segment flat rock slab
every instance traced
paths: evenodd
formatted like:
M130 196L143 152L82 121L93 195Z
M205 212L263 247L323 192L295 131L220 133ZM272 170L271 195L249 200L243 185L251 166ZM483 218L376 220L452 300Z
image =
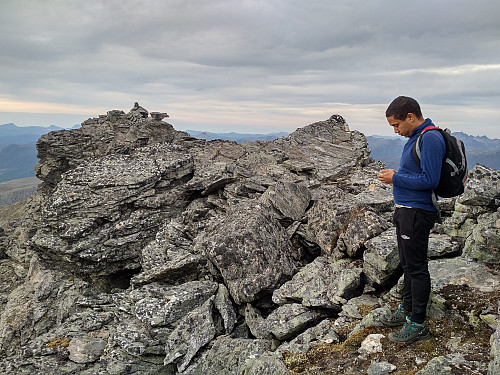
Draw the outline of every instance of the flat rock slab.
M429 271L431 275L432 286L435 291L439 291L449 285L455 285L457 286L464 285L482 292L492 292L500 289L500 275L492 271L484 265L476 262L471 261L461 257L456 258L433 260L429 262Z
M295 271L295 267L292 256L291 244L286 231L272 214L270 210L258 205L253 207L247 206L238 207L229 209L225 217L210 222L205 233L198 244L209 259L217 268L224 279L232 297L237 304L254 301L264 294L269 294L285 280L293 275Z
M333 261L327 257L318 257L311 263L307 265L290 280L274 292L272 299L276 304L283 304L292 301L300 302L303 306L332 309L339 312L345 300L361 294L362 274L362 269L357 267L352 267L349 261L343 260Z

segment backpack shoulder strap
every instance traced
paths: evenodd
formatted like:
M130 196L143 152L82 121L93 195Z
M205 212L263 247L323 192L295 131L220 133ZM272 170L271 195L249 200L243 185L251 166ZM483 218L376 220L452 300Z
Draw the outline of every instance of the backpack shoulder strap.
M427 126L420 132L414 145L412 150L412 154L415 159L420 166L420 159L421 151L420 147L421 139L423 135L426 131L433 130L442 130L438 127L434 126Z

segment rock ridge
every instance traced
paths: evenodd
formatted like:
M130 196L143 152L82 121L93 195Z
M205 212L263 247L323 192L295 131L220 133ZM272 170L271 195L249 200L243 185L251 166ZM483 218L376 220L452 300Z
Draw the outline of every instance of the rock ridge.
M377 181L376 174L384 165L371 158L364 134L351 130L340 115L308 125L278 140L243 143L198 140L166 123L167 112L150 112L136 103L128 113L116 110L83 122L81 128L51 132L39 138L36 174L42 182L33 198L2 210L0 233L0 331L1 372L7 374L271 374L388 373L392 371L439 374L452 369L492 375L500 372L500 208L500 172L480 165L473 166L464 195L440 201L445 222L435 227L430 239L429 253L433 287L428 313L433 338L425 344L415 344L412 350L394 347L386 337L388 331L380 324L380 317L401 298L401 283L392 215L393 205L391 189Z

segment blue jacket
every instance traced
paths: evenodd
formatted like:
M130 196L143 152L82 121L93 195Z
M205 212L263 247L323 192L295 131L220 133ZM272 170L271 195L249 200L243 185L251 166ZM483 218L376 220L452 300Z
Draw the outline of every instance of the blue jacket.
M422 136L421 149L421 164L419 165L412 154L413 146L416 141L418 136L423 129L428 126L433 126L431 119L427 119L419 127L414 130L405 145L403 149L398 172L393 175L393 192L395 203L406 206L425 209L431 211L437 211L432 202L432 190L438 185L440 177L442 163L446 152L446 146L442 135L437 131L428 131Z

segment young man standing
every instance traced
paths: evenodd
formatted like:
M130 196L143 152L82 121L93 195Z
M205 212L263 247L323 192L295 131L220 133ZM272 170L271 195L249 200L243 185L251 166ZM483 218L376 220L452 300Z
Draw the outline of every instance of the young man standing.
M392 342L405 343L428 339L431 335L424 324L431 286L427 255L429 234L438 216L432 198L433 190L438 185L442 163L447 149L442 135L436 131L425 132L421 140L421 157L420 165L413 156L412 151L419 134L425 127L433 125L431 120L423 118L418 102L412 98L401 96L392 101L386 111L387 121L398 135L409 138L403 149L399 170L385 169L379 172L378 178L381 182L393 185L393 193L396 208L394 214L399 255L399 260L404 272L404 292L403 301L395 312L385 318L385 324L389 326L403 326L400 330L390 333L389 338Z

